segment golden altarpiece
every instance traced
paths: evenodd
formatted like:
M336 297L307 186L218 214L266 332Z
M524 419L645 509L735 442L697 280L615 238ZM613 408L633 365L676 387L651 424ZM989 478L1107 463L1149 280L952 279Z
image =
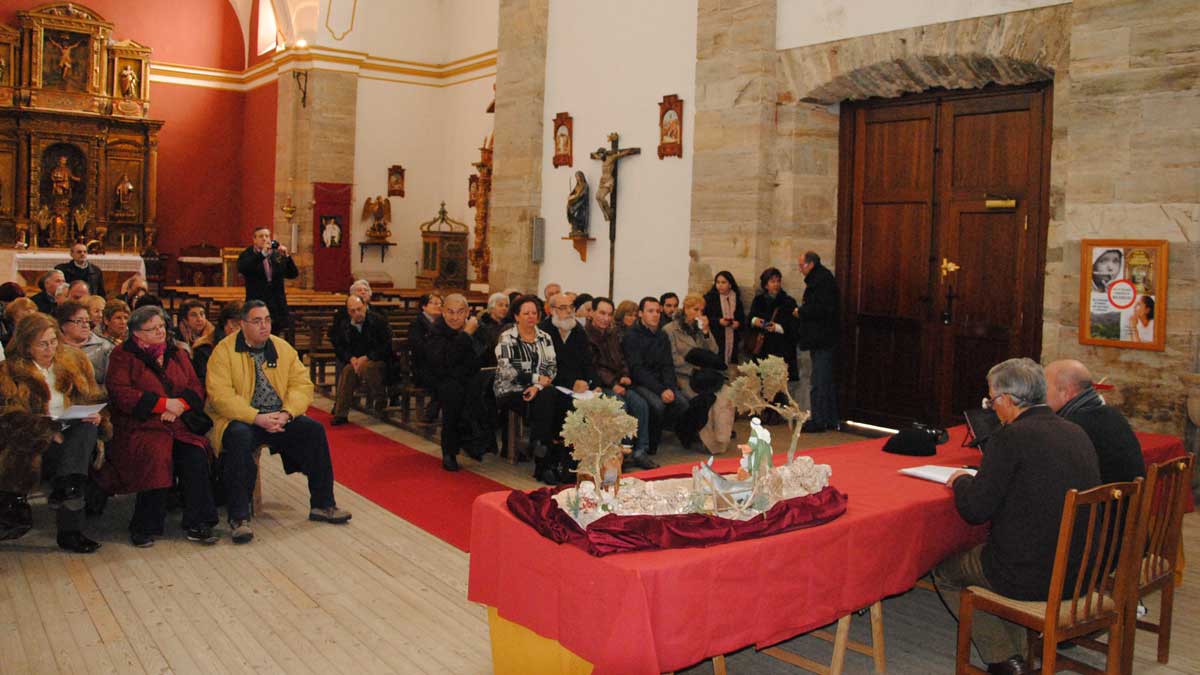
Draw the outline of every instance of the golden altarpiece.
M132 41L113 42L113 26L91 9L76 3L52 3L17 13L19 28L0 25L0 242L16 242L17 247L64 247L75 241L90 242L94 249L123 247L155 254L157 143L163 122L149 119L149 48Z

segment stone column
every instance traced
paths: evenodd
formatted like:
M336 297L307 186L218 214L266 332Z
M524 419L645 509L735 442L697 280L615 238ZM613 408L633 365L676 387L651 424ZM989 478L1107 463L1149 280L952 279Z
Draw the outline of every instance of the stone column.
M353 184L356 124L357 76L353 73L312 68L307 71L307 95L303 91L290 70L280 73L278 87L274 222L277 239L291 245L290 228L281 209L289 197L296 208L297 245L293 255L301 273L298 284L306 288L312 288L313 182L329 182Z
M515 287L525 291L535 291L538 283L538 265L531 262L531 220L540 212L545 74L549 0L500 0L495 120L493 189L491 207L491 229L492 265L490 271L490 285L496 289Z
M776 0L745 0L734 4L725 0L699 0L698 7L691 240L695 262L689 267L689 290L708 290L714 272L728 268L747 292L756 286L758 273L768 264L774 193L774 171L770 152L775 141L775 112L777 92L775 36L777 5Z

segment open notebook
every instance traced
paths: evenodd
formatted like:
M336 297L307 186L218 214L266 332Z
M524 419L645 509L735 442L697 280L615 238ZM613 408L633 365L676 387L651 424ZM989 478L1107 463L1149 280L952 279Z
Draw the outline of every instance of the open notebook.
M944 484L946 481L954 472L965 468L960 466L922 465L920 466L900 469L900 473L910 476ZM964 469L972 475L976 475L976 469Z

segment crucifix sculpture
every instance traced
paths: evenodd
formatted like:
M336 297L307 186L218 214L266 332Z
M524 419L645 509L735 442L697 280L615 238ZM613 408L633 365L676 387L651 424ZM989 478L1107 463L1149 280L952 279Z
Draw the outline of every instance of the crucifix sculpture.
M617 178L618 160L628 156L640 154L640 148L618 148L619 135L615 132L608 134L610 149L602 147L589 155L593 159L602 161L601 177L596 193L596 199L602 210L604 217L610 223L609 231L610 249L608 294L612 297L614 284L617 205Z

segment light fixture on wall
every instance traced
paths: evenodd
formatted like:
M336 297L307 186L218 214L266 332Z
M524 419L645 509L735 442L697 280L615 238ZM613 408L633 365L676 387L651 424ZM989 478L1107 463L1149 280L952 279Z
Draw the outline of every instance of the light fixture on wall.
M309 72L305 70L294 70L292 75L301 95L301 103L302 107L306 107L307 99L308 77Z

